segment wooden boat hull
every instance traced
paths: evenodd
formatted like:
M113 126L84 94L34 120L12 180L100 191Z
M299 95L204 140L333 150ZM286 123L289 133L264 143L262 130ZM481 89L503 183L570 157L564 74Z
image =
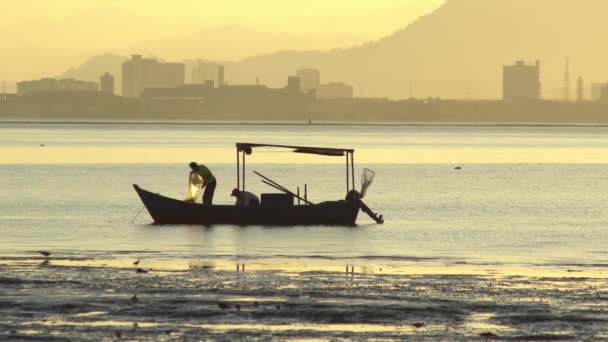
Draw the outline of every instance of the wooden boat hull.
M359 200L328 202L315 205L304 206L274 207L239 207L232 205L220 205L206 206L196 203L190 203L170 198L141 189L138 185L132 185L156 224L188 224L207 225L218 224L251 225L282 226L309 225L348 226L355 224L361 205Z

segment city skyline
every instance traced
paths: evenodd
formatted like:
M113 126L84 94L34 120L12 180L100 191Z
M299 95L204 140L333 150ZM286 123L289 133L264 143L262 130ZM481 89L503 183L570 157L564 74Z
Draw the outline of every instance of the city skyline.
M496 99L501 97L500 74L495 65L505 65L519 59L530 61L540 59L543 63L543 97L551 99L563 98L564 59L570 59L572 82L581 76L588 84L603 83L608 79L608 70L603 62L607 51L586 32L593 32L597 15L607 4L596 0L585 0L578 5L566 0L549 3L543 0L529 4L520 0L513 1L495 0L490 2L450 0L438 7L429 6L423 16L414 21L405 18L398 24L364 44L350 43L337 50L331 48L340 46L323 39L337 31L315 36L313 43L301 41L299 36L274 32L260 32L235 27L201 31L195 34L176 36L152 30L150 34L158 36L157 40L145 41L133 46L88 53L79 57L76 52L65 58L32 58L18 47L4 53L4 62L0 67L0 77L9 91L14 90L16 81L45 77L68 78L96 81L101 72L108 71L118 77L118 69L122 60L133 53L186 64L186 76L190 77L192 64L199 59L224 65L232 71L229 82L241 84L252 83L257 79L276 88L292 70L309 67L320 69L332 79L340 79L354 86L356 94L367 97L387 97L394 99L423 97ZM105 25L103 31L109 33L125 31L125 35L115 35L115 41L132 37L132 30L122 30L121 24L126 19L111 11L87 15L80 20L113 20L111 25ZM11 79L9 75L25 67L30 75ZM406 17L416 11L401 7L393 11ZM357 71L359 65L375 60L383 62L369 64L361 72ZM485 16L474 16L468 21L464 17L478 10ZM258 51L245 52L252 41L256 44ZM64 63L65 67L49 69L50 63ZM494 38L489 49L483 49L490 36ZM327 43L326 48L310 49L311 44L323 45ZM362 28L374 21L361 18ZM83 26L82 35L96 35ZM63 36L60 24L52 33ZM292 40L290 47L281 43L283 39ZM12 56L18 56L19 63L10 63ZM58 40L58 48L68 46L62 40ZM563 19L564 12L572 12L567 21ZM227 54L224 58L216 58L219 52ZM455 27L449 32L443 31L446 26ZM525 8L528 14L522 17L521 10ZM501 13L504 17L488 20ZM541 17L544 22L542 26L537 26ZM44 64L47 71L39 71ZM521 27L512 26L519 21ZM70 21L70 26L80 23Z
M220 87L228 83L225 78L225 66L216 62L210 62L199 59L187 69L186 63L168 62L136 54L122 61L119 75L105 71L100 75L98 83L66 77L42 77L37 80L25 80L17 82L16 93L24 96L33 91L62 90L73 90L98 91L134 98L140 97L146 88L173 88L189 84L205 85L210 82L213 87ZM606 97L607 82L595 82L585 89L583 76L577 77L576 92L576 99L570 97L570 70L569 59L566 59L566 67L564 83L559 96L544 96L540 60L526 64L525 60L517 60L513 65L502 65L502 100L553 100L571 102L597 101ZM301 92L314 91L318 98L349 98L356 97L355 87L338 80L329 80L322 85L320 69L304 66L296 70L293 76L285 75L290 78L295 77L299 78ZM257 76L254 83L248 82L239 85L264 85ZM432 98L432 96L414 97L410 88L410 96L402 98ZM473 100L472 93L468 96L456 99L465 100ZM122 84L115 84L115 76L119 76ZM340 97L329 94L342 94ZM120 86L120 90L115 90L117 85ZM103 89L104 77L106 85ZM360 92L358 97L363 97Z
M22 120L28 118L43 118L47 120L182 120L195 121L238 120L268 121L363 122L367 121L417 123L442 122L487 124L492 123L597 123L606 121L605 111L608 100L608 83L591 84L589 99L583 95L584 81L579 77L577 84L577 100L571 102L567 94L557 101L542 99L541 62L527 63L522 60L503 66L503 98L499 100L420 98L410 98L406 100L393 100L386 98L368 98L356 96L353 87L341 81L326 78L321 70L310 68L294 70L286 76L286 82L279 87L270 87L256 78L255 83L233 84L224 81L231 71L220 64L208 64L200 60L192 75L192 83L185 83L185 64L161 62L134 54L130 59L123 62L121 75L124 93L118 95L114 89L114 76L106 72L99 76L99 83L67 79L43 78L39 80L19 82L19 94L0 97L0 117L6 120Z

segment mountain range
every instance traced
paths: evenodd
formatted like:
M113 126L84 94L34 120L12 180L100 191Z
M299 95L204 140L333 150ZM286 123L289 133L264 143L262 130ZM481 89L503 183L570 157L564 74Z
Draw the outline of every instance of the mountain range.
M357 95L399 98L415 97L474 98L500 98L502 66L520 59L533 62L540 59L544 98L563 93L562 82L565 71L565 60L569 57L571 68L571 79L581 76L589 83L608 80L608 48L600 39L608 32L603 14L608 13L608 1L602 0L448 0L439 8L386 37L348 48L324 50L289 50L257 55L234 62L226 61L226 79L232 84L252 84L258 78L265 84L272 86L284 86L288 75L293 75L299 67L316 67L322 72L322 82L343 81L355 86ZM93 64L106 64L108 71L120 59L108 54L105 58L94 59L79 68L71 70L68 75L80 78L91 78L87 71L94 69Z
M264 82L276 85L284 84L286 75L303 66L320 68L323 81L342 80L355 86L361 96L386 96L396 98L437 96L441 97L462 98L468 97L487 98L501 97L502 66L520 59L532 62L540 59L544 97L551 97L556 93L560 93L565 71L565 59L570 58L572 80L581 75L587 82L608 81L608 46L601 42L608 30L604 16L608 11L608 1L602 0L447 0L440 8L385 38L352 48L321 52L308 52L288 51L254 57L226 65L228 79L234 82L249 82L258 76Z
M369 39L369 37L345 32L322 34L268 32L237 25L214 26L207 20L208 16L202 14L199 20L191 18L185 19L137 14L117 7L102 7L75 13L62 18L47 18L3 25L0 20L0 29L2 41L0 45L0 81L33 79L61 74L70 66L77 67L92 56L114 54L127 56L132 53L139 53L156 56L161 56L166 59L182 59L203 57L209 59L236 60L261 53L286 49L328 49L337 46L348 46Z

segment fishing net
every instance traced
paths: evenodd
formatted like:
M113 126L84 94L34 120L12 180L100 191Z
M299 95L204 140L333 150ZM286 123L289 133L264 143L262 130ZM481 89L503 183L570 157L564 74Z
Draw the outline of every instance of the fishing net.
M362 175L361 182L361 198L365 197L367 190L371 185L373 182L375 174L375 172L369 169L365 168Z
M202 191L203 179L199 174L195 172L190 172L189 179L186 191L185 200L187 202L195 202L200 196Z

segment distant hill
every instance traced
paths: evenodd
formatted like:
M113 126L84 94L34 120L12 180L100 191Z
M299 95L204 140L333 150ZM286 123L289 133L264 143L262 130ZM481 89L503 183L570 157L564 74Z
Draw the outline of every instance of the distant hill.
M60 19L56 18L5 25L0 19L0 29L2 41L0 45L0 79L5 80L20 80L48 77L61 72L69 66L76 64L91 56L106 52L124 55L135 53L162 56L167 59L177 60L190 58L227 59L236 60L261 53L293 48L306 49L325 49L336 46L348 46L366 39L346 32L335 32L322 35L314 34L297 34L268 33L241 27L212 27L203 15L201 19L149 16L135 13L113 6L107 6L76 13Z
M530 61L541 60L543 96L548 97L561 93L565 59L570 57L572 80L582 75L587 82L608 81L608 46L602 40L608 32L604 17L608 10L608 0L447 0L437 10L384 38L361 45L342 49L301 51L295 49L263 54L226 64L226 80L231 83L254 83L257 76L265 84L272 86L284 86L288 75L294 74L296 69L303 67L315 67L321 70L323 82L341 80L356 86L356 95L401 98L415 97L472 98L499 98L501 93L502 64L510 64L519 59ZM206 44L213 45L208 39L212 35L203 31L184 41L191 42L199 38ZM234 36L244 39L255 39L253 33L236 30ZM71 73L78 76L80 67ZM142 47L159 44L143 43ZM103 63L110 62L110 58L103 58ZM267 43L273 45L270 34ZM176 42L173 46L188 44ZM91 71L101 69L90 66ZM102 61L92 60L93 64Z
M315 47L319 49L332 47L336 41L343 40L350 42L357 41L360 37L347 38L333 35L319 36L301 36L292 34L263 32L241 27L230 27L227 26L202 30L192 34L155 40L146 40L124 47L106 50L113 51L119 51L119 54L112 54L108 53L94 56L88 59L79 66L71 68L58 76L75 78L84 80L97 81L101 73L108 71L114 75L117 83L117 90L120 91L121 71L121 64L131 54L141 54L167 61L185 62L187 66L186 80L190 80L190 68L196 58L203 58L207 60L219 60L227 56L235 56L237 60L247 56L273 51L298 47L305 49ZM238 42L248 42L248 44L242 44Z
M60 78L72 78L91 81L98 82L101 75L108 72L115 77L115 89L118 94L121 94L121 69L122 62L126 60L127 57L108 53L108 54L99 55L88 59L84 63L77 67L72 68L60 75L56 76Z
M334 48L339 44L344 48L365 40L364 37L353 35L327 33L323 35L316 34L302 35L287 33L280 33L265 32L237 26L223 26L201 30L195 33L161 39L144 41L129 45L125 48L120 49L121 53L129 54L129 52L138 51L145 54L161 56L166 59L178 60L183 59L201 58L219 60L239 60L254 55L289 49L309 50L307 49L324 50Z
M556 87L560 87L566 58L570 57L573 80L581 74L587 81L608 80L608 47L602 40L608 32L608 27L604 24L608 6L608 1L602 0L448 0L440 8L387 37L361 46L325 52L306 52L290 51L252 57L226 67L227 78L235 82L250 82L257 76L264 82L275 85L284 84L286 75L303 66L320 68L323 81L343 80L356 86L358 95L371 96L409 97L410 91L417 97L435 96L460 98L469 96L483 98L501 96L501 67L518 59L529 61L541 59L545 97L553 95Z

